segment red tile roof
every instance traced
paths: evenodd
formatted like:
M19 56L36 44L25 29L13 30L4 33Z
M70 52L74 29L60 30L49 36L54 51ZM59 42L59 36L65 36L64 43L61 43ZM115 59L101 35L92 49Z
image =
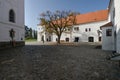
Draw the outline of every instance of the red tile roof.
M107 20L108 18L108 10L99 10L101 11L91 12L83 14L80 14L76 16L76 24L82 24L95 22Z
M113 26L112 22L110 22L106 24L100 27L100 28L107 27L113 27Z
M108 19L108 10L99 10L101 11L92 12L84 14L77 15L76 18L76 24L81 24L93 22L103 21Z

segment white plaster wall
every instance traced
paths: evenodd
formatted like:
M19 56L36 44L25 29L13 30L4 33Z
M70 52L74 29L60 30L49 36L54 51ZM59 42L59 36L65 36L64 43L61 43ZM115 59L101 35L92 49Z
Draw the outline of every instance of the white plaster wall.
M55 35L53 35L53 40L51 41L56 42L56 40L57 36Z
M0 0L0 39L1 43L3 41L10 41L9 32L9 31L12 27L15 31L15 40L18 41L22 41L22 38L24 41L24 31L25 33L24 28L24 0ZM9 22L9 10L12 9L13 9L15 13L15 23L13 23Z
M49 42L49 37L51 37L51 42L52 40L52 34L46 32L45 35L46 33L45 37L46 35L45 40L45 41Z
M51 41L53 41L53 35L48 33L49 32L45 32L44 27L45 26L38 25L37 28L37 41L42 41L41 37L42 38L43 35L44 37L44 41L48 41L46 40L49 39L49 35L51 37Z
M46 41L48 36L44 33L46 32L41 32L43 33L39 32L38 35L38 37L37 41L42 41L42 36L44 36L44 41Z
M104 21L96 22L95 22L83 24L73 26L73 29L72 33L63 33L61 37L61 40L65 41L67 37L68 39L69 37L69 42L74 42L75 38L75 37L79 37L79 42L88 42L88 38L90 37L94 37L94 42L98 42L98 36L99 38L97 31L98 30L100 30L100 26L105 25L103 24L107 23L107 20ZM38 41L42 40L40 38L41 34L39 33L43 31L39 25L38 34ZM52 42L56 42L56 39L57 37L54 33L52 36L51 34L52 40ZM79 27L79 31L74 31L74 27ZM88 30L88 32L85 31L86 27ZM92 31L89 31L89 27L91 30ZM44 34L45 36L45 33L41 33ZM47 35L46 36L47 38Z
M0 17L0 22L3 22L10 23L9 20L9 10L12 9L14 10L16 19L15 22L16 20L15 24L21 27L25 26L24 25L24 0L0 0L1 4L0 11L1 9L0 13L1 19Z
M63 33L61 37L61 40L66 41L66 37L67 39L68 37L70 42L70 33Z
M79 28L79 32L77 32L73 31L72 36L72 37L74 41L74 37L79 37L80 39L79 43L80 42L82 41L83 42L88 42L88 37L94 37L94 42L98 42L98 35L97 30L100 30L100 26L104 25L107 21L107 20L103 21L95 22L85 24L77 25L74 27L78 26ZM88 31L86 32L85 30L87 27ZM91 30L92 31L89 31L89 27Z
M62 38L60 39L65 41L66 38L69 38L70 40L70 42L74 42L75 38L75 37L79 37L79 42L88 42L88 38L90 37L94 37L94 42L98 42L98 37L99 39L98 35L97 30L100 30L100 26L105 25L103 24L107 23L107 20L103 21L95 22L83 24L73 26L73 29L71 34L69 34L63 33L61 37ZM79 31L74 31L74 27L79 27ZM57 36L54 35L53 38L54 38L53 40L55 43ZM87 27L88 31L90 27L91 29L90 33L89 30L87 33L85 30ZM100 34L100 36L101 36L101 35Z
M102 35L103 33L102 38L102 49L104 50L108 50L113 51L114 49L114 33L112 30L112 36L106 36L106 30L108 29L112 29L113 30L113 27L109 26L111 27L103 27L102 30Z
M11 28L13 28L15 32L15 36L14 40L18 41L23 41L24 40L24 29L22 28L15 27L17 26L15 25L4 24L0 23L0 42L8 41L12 40L11 39L9 35L9 30L10 32ZM3 29L3 27L4 27L4 28ZM23 39L23 40L22 40L22 39Z
M103 32L102 39L102 49L105 50L112 50L110 51L115 50L116 50L116 43L115 34L114 34L116 30L116 28L114 24L115 23L114 10L115 9L116 9L114 2L115 3L114 1L116 0L111 0L111 5L110 3L109 11L108 22L111 22L112 20L113 26L111 27L106 27L102 28L102 34ZM112 29L113 35L112 33L112 37L107 37L106 34L106 29Z
M115 8L115 23L114 24L116 27L117 38L116 42L117 48L117 52L120 53L120 0L114 0Z
M114 4L114 0L111 0L111 4L109 8L109 12L108 21L109 22L113 21L111 22L114 23L114 19L113 15L115 6Z
M41 41L42 34L43 36L44 34L44 40L47 41L47 37L48 39L50 35L51 37L51 42L56 42L57 37L56 34L52 33L54 34L50 34L44 31L44 27L39 25L38 24L37 32L38 30L38 34L37 41ZM68 34L63 33L61 37L61 40L65 40L65 38L71 36ZM46 34L45 35L45 33L46 33Z
M37 32L37 41L41 41L41 37L43 35L39 32Z
M84 42L82 39L82 35L79 30L79 32L77 32L73 31L72 34L72 38L71 42L74 42L75 41L75 37L79 37L79 42Z
M38 25L37 28L37 41L41 41L42 34L43 35L44 35L43 31L44 31L42 26Z

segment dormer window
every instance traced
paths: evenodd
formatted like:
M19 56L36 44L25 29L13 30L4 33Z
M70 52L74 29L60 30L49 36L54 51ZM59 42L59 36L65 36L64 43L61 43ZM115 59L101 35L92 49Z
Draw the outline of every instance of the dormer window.
M9 21L15 23L15 14L14 10L11 9L9 12Z

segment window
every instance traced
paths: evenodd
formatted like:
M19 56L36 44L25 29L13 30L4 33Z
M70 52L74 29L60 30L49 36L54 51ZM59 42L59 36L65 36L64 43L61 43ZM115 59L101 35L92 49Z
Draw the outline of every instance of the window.
M102 41L101 37L99 37L99 42Z
M69 31L70 31L70 28L66 29Z
M88 42L94 42L94 37L88 37Z
M44 36L42 34L41 39L41 41L44 41Z
M15 23L15 14L13 10L11 9L9 12L9 21Z
M66 42L69 42L69 38L66 38Z
M79 31L79 27L75 27L74 29L75 31Z
M66 29L63 30L65 31L70 31L71 29L70 28L66 28Z
M67 29L64 29L64 31L67 31Z
M106 36L112 36L112 29L107 29L106 32Z
M88 31L86 27L85 31L87 32Z
M91 28L89 28L89 31L91 31Z
M85 32L90 32L91 30L91 28L87 28L86 27Z

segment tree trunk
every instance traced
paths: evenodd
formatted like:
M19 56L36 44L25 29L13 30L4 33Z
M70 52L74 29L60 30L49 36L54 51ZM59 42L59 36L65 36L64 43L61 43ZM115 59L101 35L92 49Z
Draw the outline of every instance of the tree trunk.
M60 40L61 36L58 36L58 40L57 43L60 44Z

